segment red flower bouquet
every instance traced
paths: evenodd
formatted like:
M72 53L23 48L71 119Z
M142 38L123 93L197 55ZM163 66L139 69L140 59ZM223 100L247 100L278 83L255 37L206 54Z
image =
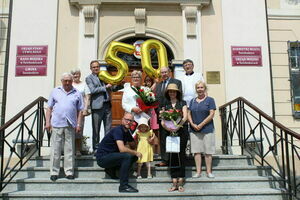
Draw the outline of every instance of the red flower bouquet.
M159 103L156 98L155 93L152 92L150 88L144 88L146 89L140 88L136 88L132 87L132 88L135 92L136 93L138 98L137 97L136 101L139 107L143 112L147 112L151 109L153 108L157 108L159 104Z

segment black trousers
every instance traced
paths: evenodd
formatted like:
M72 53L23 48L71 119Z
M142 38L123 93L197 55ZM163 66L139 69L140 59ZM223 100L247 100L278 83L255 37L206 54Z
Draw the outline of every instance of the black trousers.
M93 150L96 150L96 146L100 141L100 132L101 124L103 121L105 133L106 134L110 131L112 123L112 119L111 106L110 102L106 102L108 103L104 103L102 108L100 109L92 109L92 127L93 133L92 140Z
M186 149L188 137L188 127L185 125L178 131L179 135L178 135L180 138L180 152L178 153L170 153L170 157L169 162L171 178L184 178L185 176L185 171L186 153Z
M114 153L110 153L104 156L103 156L99 159L97 159L97 163L100 167L108 169L114 168L114 169L118 168L120 169L119 173L120 177L120 185L121 187L128 184L129 174L129 172L132 166L138 159L138 157L128 153L122 153L116 152Z

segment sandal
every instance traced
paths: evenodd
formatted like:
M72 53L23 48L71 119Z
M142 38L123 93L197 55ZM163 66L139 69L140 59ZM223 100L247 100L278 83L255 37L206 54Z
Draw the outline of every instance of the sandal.
M178 190L177 186L175 186L173 185L172 187L168 189L168 192L173 192L177 190Z
M185 190L184 186L183 188L184 183L184 179L183 178L179 178L178 183L178 191L180 192L184 192Z
M178 191L180 192L184 192L185 190L186 189L182 186L178 186Z

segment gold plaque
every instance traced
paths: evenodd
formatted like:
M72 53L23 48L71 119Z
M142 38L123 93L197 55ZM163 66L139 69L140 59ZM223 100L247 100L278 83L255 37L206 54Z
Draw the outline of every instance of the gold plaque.
M220 72L218 71L207 71L206 74L207 82L206 80L207 84L220 84Z

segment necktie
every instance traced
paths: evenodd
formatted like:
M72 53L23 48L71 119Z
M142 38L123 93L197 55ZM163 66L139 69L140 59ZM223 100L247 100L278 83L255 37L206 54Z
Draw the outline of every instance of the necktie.
M162 84L161 91L163 94L165 92L166 82L166 80L164 80Z

